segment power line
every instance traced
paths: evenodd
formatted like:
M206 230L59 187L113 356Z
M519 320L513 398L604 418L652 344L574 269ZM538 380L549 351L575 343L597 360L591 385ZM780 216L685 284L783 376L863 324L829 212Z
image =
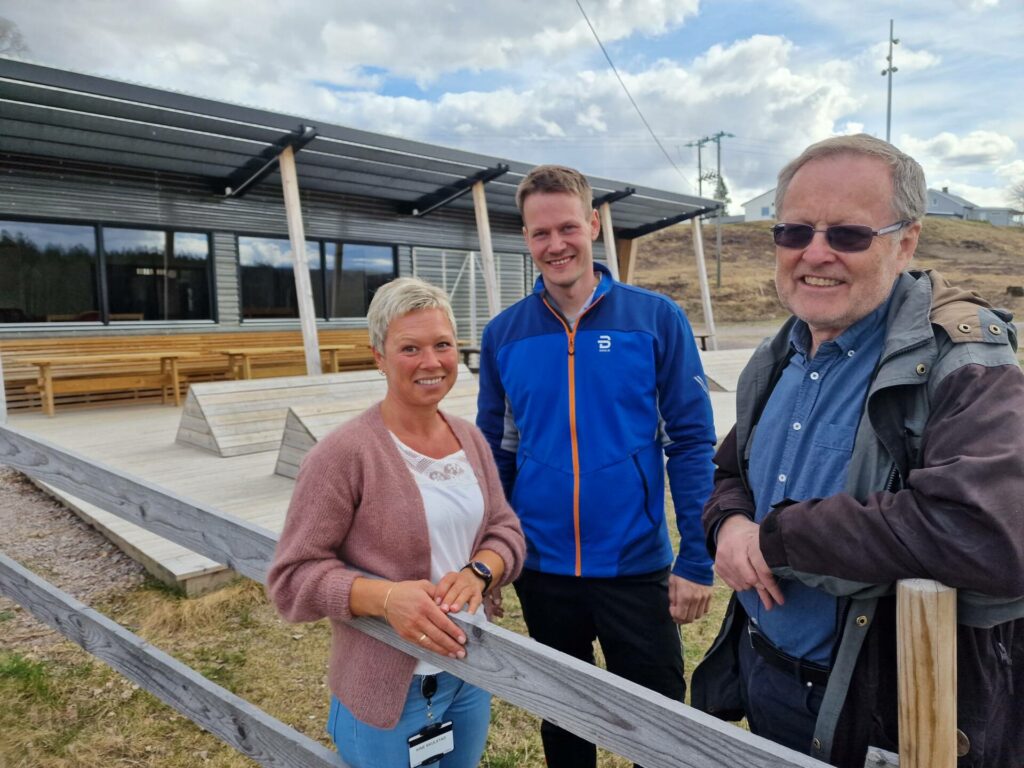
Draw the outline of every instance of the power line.
M577 5L610 67L646 128L663 154L682 179L688 184L685 175L673 160L642 112L623 80L585 11L580 0L576 0Z

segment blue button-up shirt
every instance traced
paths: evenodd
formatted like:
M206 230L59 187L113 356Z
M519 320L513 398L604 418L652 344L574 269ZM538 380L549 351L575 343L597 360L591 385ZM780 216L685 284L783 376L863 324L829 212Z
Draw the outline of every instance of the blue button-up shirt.
M809 327L799 320L792 329L789 342L795 351L771 395L757 425L750 451L749 478L756 505L756 522L760 523L776 504L786 499L797 501L831 496L844 490L850 458L870 381L882 351L889 300L834 339L820 345L813 358L808 357L811 342ZM824 592L791 580L779 581L786 602L766 612L753 589L738 594L745 611L774 645L789 655L828 666L838 621L839 600Z

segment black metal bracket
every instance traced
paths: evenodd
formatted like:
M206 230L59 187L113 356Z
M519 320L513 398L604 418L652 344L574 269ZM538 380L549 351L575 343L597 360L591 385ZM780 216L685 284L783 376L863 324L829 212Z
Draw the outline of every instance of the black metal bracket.
M593 207L596 209L607 202L609 204L632 195L636 193L636 189L631 187L626 187L625 189L612 192L597 198L594 198L593 203Z
M664 218L632 229L616 231L616 238L631 240L655 232L673 225L705 214L709 214L719 210L723 206L717 205L710 207L706 207L680 214L676 216Z
M422 217L470 192L474 184L481 182L485 183L501 176L508 172L510 167L506 164L500 163L494 167L489 168L440 188L434 192L424 195L415 201L400 203L398 209L401 214Z
M283 150L290 146L296 154L317 136L317 130L313 126L300 125L298 129L285 135L264 149L259 156L252 158L217 186L223 188L223 195L227 198L242 196L257 183L273 171Z

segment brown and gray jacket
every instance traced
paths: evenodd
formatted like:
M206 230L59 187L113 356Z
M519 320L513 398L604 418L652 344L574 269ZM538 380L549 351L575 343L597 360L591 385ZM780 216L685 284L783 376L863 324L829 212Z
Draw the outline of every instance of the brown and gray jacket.
M958 589L958 641L960 766L1024 766L1024 558L1024 378L1015 356L1016 332L1008 314L992 308L974 294L952 288L934 272L911 272L899 277L888 316L884 349L868 392L843 493L794 503L770 513L761 524L761 548L776 577L794 579L845 598L846 609L833 654L832 670L809 754L839 766L862 766L867 745L897 748L894 583L903 578L931 578ZM790 322L757 350L740 378L737 394L737 423L716 454L715 489L703 512L709 551L715 553L713 533L724 518L737 513L754 518L754 504L747 479L748 452L759 415L789 357ZM692 700L695 707L727 719L743 717L734 653L746 618L735 598L718 637L692 678Z

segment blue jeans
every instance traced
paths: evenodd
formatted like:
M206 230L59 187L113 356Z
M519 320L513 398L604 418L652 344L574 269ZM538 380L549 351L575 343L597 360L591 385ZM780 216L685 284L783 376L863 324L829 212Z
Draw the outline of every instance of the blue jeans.
M422 675L413 677L400 720L393 729L380 729L360 721L332 694L327 731L333 740L341 758L353 768L405 768L409 765L408 738L429 724L426 699L421 695ZM454 750L432 765L440 768L477 768L484 750L490 719L490 694L448 673L437 674L437 690L430 701L435 722L453 721Z

